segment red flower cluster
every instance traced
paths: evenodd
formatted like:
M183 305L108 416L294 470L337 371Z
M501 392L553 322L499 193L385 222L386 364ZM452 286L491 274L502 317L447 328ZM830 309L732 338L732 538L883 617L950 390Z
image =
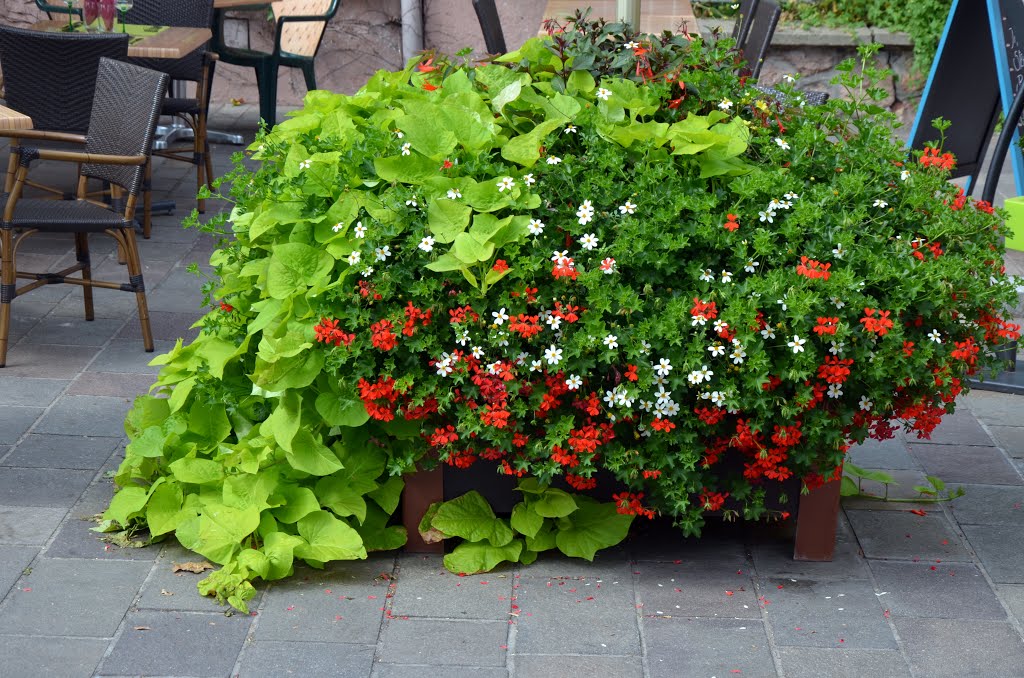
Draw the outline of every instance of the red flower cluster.
M364 379L359 380L358 385L360 397L370 417L382 421L392 421L395 417L395 403L400 394L394 389L395 379L380 377L376 383L371 383ZM387 404L378 404L377 400L384 400Z
M923 155L919 159L920 165L924 167L938 167L944 170L952 170L956 164L954 156L949 152L945 152L940 154L937 148L929 147L924 149Z
M389 351L395 348L397 344L397 336L392 332L393 324L390 320L383 319L369 326L372 334L371 341L373 346L383 351Z
M812 260L805 256L801 256L801 263L797 265L796 272L800 275L813 279L820 278L827 281L830 276L829 270L831 263L823 263L816 260Z
M584 491L596 488L597 484L597 480L593 478L588 478L572 474L566 474L565 479L570 486L578 491Z
M415 307L410 300L404 310L406 319L402 332L403 335L410 337L414 335L417 321L422 326L426 327L430 324L432 317L432 310L428 309L425 311Z
M839 317L817 317L817 324L812 330L821 337L826 334L834 336L838 327Z
M849 367L854 363L853 359L840 359L836 356L828 356L825 360L825 364L818 366L818 377L827 383L836 384L840 384L844 383L851 373Z
M450 322L452 324L459 324L469 322L475 322L479 320L479 315L473 310L471 306L467 305L459 308L449 310Z
M705 320L714 320L718 315L715 301L707 302L703 302L698 297L693 297L694 305L691 309L691 316L698 318L702 318Z
M498 272L503 272L509 269L509 267L506 261L502 259L497 259L491 269Z
M726 215L727 220L723 226L728 231L732 232L736 231L739 227L738 216L730 213Z
M912 251L911 255L923 262L925 259L925 255L920 251L921 241L914 240L911 244ZM931 251L934 259L938 259L943 253L940 243L936 242L924 245L926 248Z
M617 506L617 511L619 514L643 516L653 520L655 514L653 510L644 507L642 503L644 493L621 492L612 497Z
M339 346L343 344L348 347L355 338L355 334L346 333L338 327L339 321L335 319L322 318L320 323L314 326L315 337L317 342Z
M730 493L721 493L711 492L704 486L700 495L700 501L706 511L716 511L720 510Z
M875 318L876 309L865 308L865 317L860 320L866 331L875 333L884 337L893 326L893 322L889 319L890 311L876 311L880 314Z

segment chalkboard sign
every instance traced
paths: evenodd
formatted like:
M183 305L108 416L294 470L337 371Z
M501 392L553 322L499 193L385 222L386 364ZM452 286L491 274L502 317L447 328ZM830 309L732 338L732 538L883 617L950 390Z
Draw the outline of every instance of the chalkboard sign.
M908 144L911 148L921 150L928 142L937 142L941 136L930 124L937 116L949 120L952 124L946 135L945 149L954 153L959 164L953 176L969 176L968 191L973 190L989 142L993 135L1000 111L1007 111L1015 94L1024 84L1024 0L953 0L946 24L919 106ZM1022 123L1010 149L1018 194L1024 195L1024 159L1017 141L1024 129ZM985 49L986 42L990 42L992 49Z

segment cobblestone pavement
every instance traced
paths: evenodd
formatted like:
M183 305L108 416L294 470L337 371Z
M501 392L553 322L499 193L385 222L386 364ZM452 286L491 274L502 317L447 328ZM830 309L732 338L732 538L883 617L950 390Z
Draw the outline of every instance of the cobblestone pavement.
M155 376L141 345L132 295L97 289L95 322L83 321L78 289L53 285L20 298L13 304L14 344L0 378L0 671L7 678L46 676L294 676L493 678L522 677L861 677L1024 676L1024 399L978 390L965 398L929 441L899 439L856 447L851 460L864 467L889 470L900 484L891 495L906 498L927 473L964 487L967 494L950 504L921 506L860 500L845 502L836 556L832 563L794 563L789 538L760 526L719 526L697 542L654 526L638 531L629 542L589 563L545 556L529 567L501 569L484 576L461 578L446 573L437 557L389 553L319 571L301 568L287 581L261 586L250 616L231 615L196 593L197 574L172 572L172 564L195 558L174 544L124 550L99 542L87 519L102 510L113 492L107 475L123 455L122 419L134 396L146 390ZM152 239L141 243L158 352L195 333L190 327L199 314L199 281L185 270L190 261L205 262L214 245L209 237L179 228L180 216L191 210L194 179L190 166L162 164L155 171L156 193L178 199L178 216L156 218ZM69 241L41 236L26 246L25 256L56 267L73 254ZM253 110L224 108L214 118L212 127L251 127ZM120 273L113 248L96 241L100 272ZM216 171L225 172L230 147L217 147Z

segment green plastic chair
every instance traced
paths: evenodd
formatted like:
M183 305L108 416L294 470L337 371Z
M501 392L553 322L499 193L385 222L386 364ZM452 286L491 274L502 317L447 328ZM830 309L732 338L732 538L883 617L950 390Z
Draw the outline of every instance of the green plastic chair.
M223 37L223 11L217 11L215 15L214 44L212 48L219 56L219 60L224 63L251 67L255 69L260 101L260 116L270 128L276 124L277 84L279 66L301 68L308 91L316 89L314 59L322 41L327 23L333 18L339 8L339 0L280 0L271 4L276 24L274 48L271 53L225 45ZM237 7L232 9L264 9L265 5L256 7Z
M66 2L47 2L44 0L35 0L36 6L42 11L46 12L48 17L52 19L54 14L62 14L66 15L70 13L80 18L83 12L76 1L75 6L69 9Z

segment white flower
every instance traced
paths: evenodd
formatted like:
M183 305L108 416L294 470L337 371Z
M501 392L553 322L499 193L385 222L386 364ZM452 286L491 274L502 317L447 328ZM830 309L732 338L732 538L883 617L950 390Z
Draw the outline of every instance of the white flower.
M767 206L767 210L774 211L782 207L783 203L775 199L772 199Z
M335 234L336 233L340 232L344 227L344 225L340 222L332 226L332 230Z
M619 206L619 210L621 214L634 214L637 208L637 205L633 203L628 199L624 204Z
M844 342L831 341L829 351L833 355L838 355L843 352L844 346Z
M361 271L361 275L364 277L369 277L373 273L375 269L371 266L367 266Z
M762 211L758 212L760 222L773 223L774 216L776 216L776 212L769 209L766 211Z
M543 368L543 364L542 360L533 360L530 364L530 372L540 372Z
M406 206L417 207L418 207L418 201L416 197L417 196L413 196L405 202Z
M777 304L781 306L782 310L784 311L788 310L788 307L786 303L787 295L784 295L783 299L777 300Z
M497 346L501 347L505 347L509 346L508 334L503 332L498 332L496 335L496 342Z
M792 192L787 192L783 197L788 200L795 200L799 198L800 197L796 194Z
M367 231L366 227L362 225L360 220L354 228L354 235L358 238L364 238Z
M579 225L585 225L591 221L595 213L594 207L589 199L584 199L576 213Z
M872 207L886 208L889 204L887 202L881 199L877 199L873 202Z
M705 381L710 382L714 373L707 365L703 365L699 370L693 370L688 376L688 378L692 384L699 384Z
M641 351L644 355L649 354L652 346L649 342L645 340L641 340Z
M397 138L402 139L400 138L404 138L404 133L400 130L397 129L393 131Z
M560 252L558 251L553 251L551 258L551 262L558 264L563 264L568 258L568 250L564 250Z
M753 260L749 260L744 267L744 271L750 273L756 273L756 268L760 265L758 261Z
M548 156L545 162L549 165L556 165L562 162L560 157L553 156Z
M942 341L941 335L938 330L934 329L928 334L928 338L932 341L941 345Z
M602 341L608 349L614 349L619 346L618 339L616 335L607 335Z
M401 151L401 155L406 156L411 155L411 143L406 143L402 144Z
M503 306L499 311L492 312L491 314L494 319L493 322L494 325L502 325L505 321L509 320L509 316L506 312L506 310Z
M730 283L732 280L732 272L724 270L721 273L721 283Z
M720 319L715 319L713 326L715 332L720 334L724 331L728 329L729 325Z
M550 365L557 365L562 360L563 350L552 344L545 350L544 357Z
M522 178L524 182L528 187L536 183L536 179L532 173L523 176Z
M454 200L462 197L461 192L457 189L449 189L447 192L448 199Z
M595 249L600 242L594 233L589 233L584 235L580 238L579 242L582 247L587 250Z
M734 364L738 365L743 363L745 358L747 355L743 347L738 345L733 351L730 356L732 359Z
M530 357L530 354L525 352L520 352L517 356L515 362L518 365L522 365L526 363L526 359Z
M706 323L706 317L701 314L691 317L691 327L699 326L704 326Z
M673 368L671 364L669 359L661 358L658 365L653 366L659 376L667 377Z
M421 241L417 247L425 252L431 252L435 241L431 236L425 236Z
M624 49L627 49L634 50L640 47L640 44L635 42L631 40L623 45Z
M569 376L564 382L570 391L579 389L582 385L583 381L582 377L574 374Z
M506 190L511 190L515 185L513 178L506 176L501 179L496 185L498 188L499 192L503 192Z
M712 357L717 357L725 354L726 351L724 346L720 343L715 343L706 349L711 353Z
M375 255L377 261L385 261L391 256L391 252L389 246L385 245L380 247L375 248Z
M709 269L705 269L701 275L700 278L701 281L710 282L714 282L715 278L713 272Z
M801 339L798 335L794 335L791 341L787 342L787 346L791 348L794 354L804 352L804 344L806 344L807 339Z
M310 168L311 166L311 159L305 159L299 163L299 169L305 170Z
M784 200L780 202L779 201L778 206L783 209L787 209L787 210L791 208L793 204L790 200Z
M563 132L563 133L567 134L572 133L576 133L577 129L574 125L570 124L568 125L567 125Z
M796 79L793 75L789 74L785 74L782 76L785 81L789 83L793 83L797 80Z
M484 351L482 347L478 346L473 346L471 350L473 357L479 360L483 357Z
M650 401L644 400L640 400L637 406L639 410L644 411L649 411L654 409L654 403Z
M845 252L841 243L838 243L832 250L832 254L837 258L842 258Z
M611 97L612 93L611 91L603 87L598 89L596 96L600 99L606 101Z
M900 180L902 181L906 181L910 178L911 174L909 170L905 169L900 172Z
M680 412L680 406L676 403L671 401L663 405L661 409L663 416L669 417L674 416Z
M468 329L463 329L457 332L456 343L461 346L465 346L470 340L470 333Z
M545 321L550 327L552 331L557 331L561 325L562 319L558 316L552 315L548 315Z
M841 309L845 307L846 303L836 296L832 296L830 299L837 309Z
M720 407L724 406L725 400L725 394L721 392L717 391L713 391L710 396L712 403Z
M840 384L833 383L828 385L827 396L830 398L837 399L843 395L843 392Z
M761 336L765 339L775 339L776 335L773 329L769 325L760 331Z
M774 140L777 145L783 150L790 150L790 144L783 139L777 136Z
M606 391L603 399L609 407L613 406L615 403L615 393L612 391Z
M528 230L530 234L536 236L541 234L545 228L545 224L541 220L537 219L531 219L528 225Z
M347 261L350 265L354 265L359 263L361 259L361 255L360 251L356 250L348 254Z
M501 371L502 365L501 361L496 361L496 362L488 364L487 369L489 374L494 375L498 375Z
M447 357L442 360L436 361L435 366L437 375L443 377L452 373L454 369L451 363L451 358Z
M717 105L720 110L725 111L730 111L733 105L732 101L726 98L724 99Z
M866 411L870 411L873 406L873 402L866 396L861 396L859 401L859 405L860 409Z

